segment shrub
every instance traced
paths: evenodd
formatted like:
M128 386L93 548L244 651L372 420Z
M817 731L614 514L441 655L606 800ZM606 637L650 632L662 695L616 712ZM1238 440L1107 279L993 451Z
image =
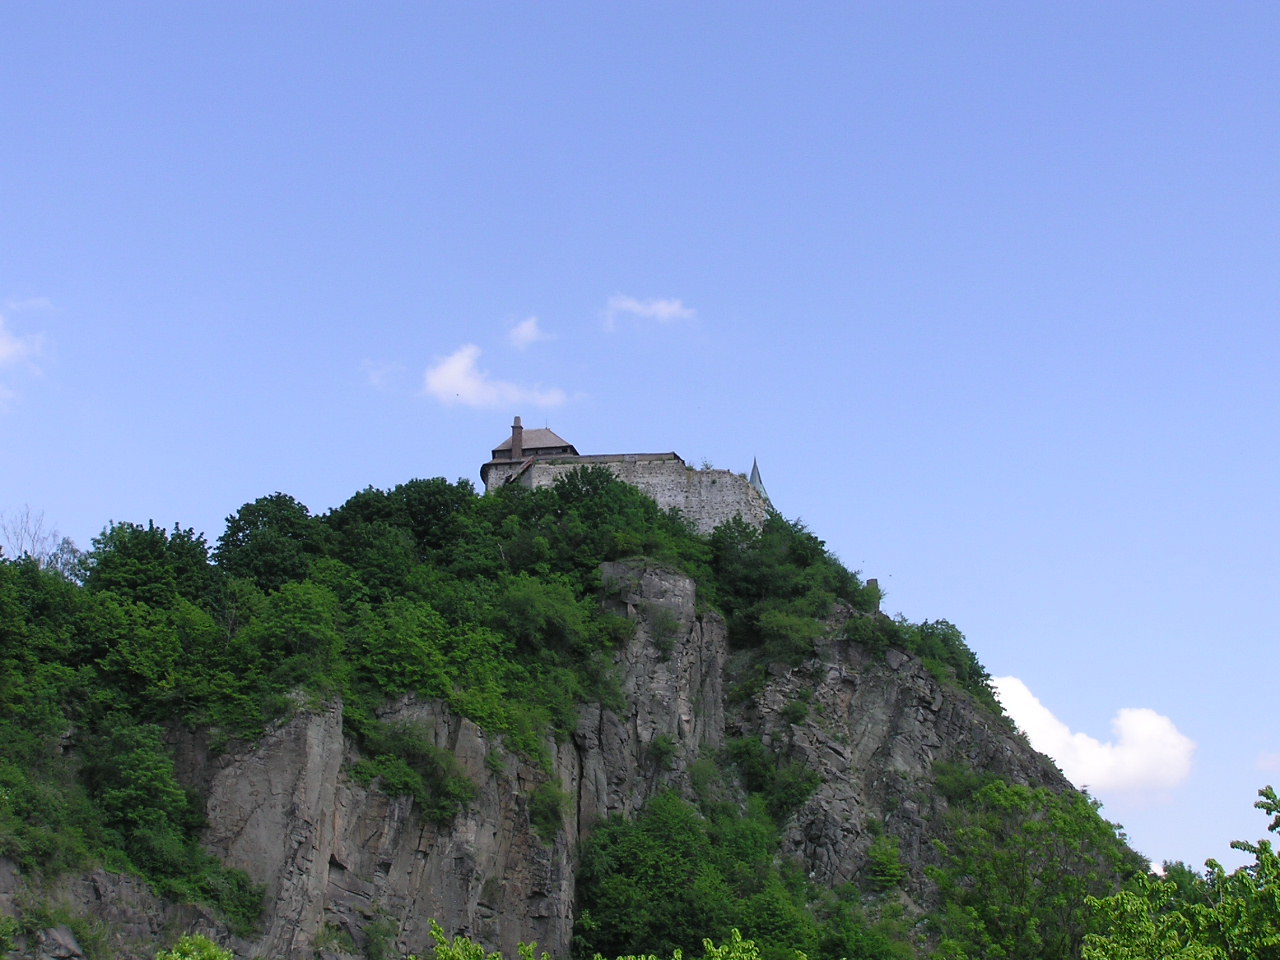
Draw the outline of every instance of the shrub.
M676 749L676 743L670 735L663 734L655 737L649 747L649 755L655 767L660 770L669 770L673 768Z
M868 882L871 889L877 892L883 892L900 887L907 876L907 871L900 858L900 842L898 837L882 833L873 843L868 852Z
M728 756L741 773L747 789L763 796L769 813L780 826L813 794L821 779L819 774L803 765L785 760L765 746L759 737L749 737L732 741L727 748Z
M361 745L376 755L359 760L352 772L353 779L366 786L379 777L381 789L391 795L410 794L427 819L438 824L447 824L477 796L479 790L462 769L450 751L436 747L428 741L426 731L414 726L372 723L363 730Z
M563 827L563 820L570 803L570 796L555 783L548 781L538 786L530 796L528 808L530 822L538 836L548 843L552 841Z
M156 955L156 960L235 960L231 951L221 947L203 935L195 934L182 936L172 949L159 951Z

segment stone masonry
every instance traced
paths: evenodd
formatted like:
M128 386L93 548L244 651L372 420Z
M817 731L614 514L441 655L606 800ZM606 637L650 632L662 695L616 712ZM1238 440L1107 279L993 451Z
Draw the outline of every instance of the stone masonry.
M756 527L762 526L772 507L761 485L753 485L746 476L722 469L694 469L675 453L582 455L570 444L546 428L524 431L517 416L510 437L492 451L492 459L481 467L481 477L487 492L512 482L531 488L547 487L574 468L592 465L605 467L620 479L648 494L662 509L677 509L704 534L737 515Z

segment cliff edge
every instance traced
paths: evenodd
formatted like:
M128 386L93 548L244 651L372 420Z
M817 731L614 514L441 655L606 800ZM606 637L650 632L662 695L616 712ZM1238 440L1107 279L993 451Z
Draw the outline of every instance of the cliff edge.
M640 563L609 563L601 569L608 603L633 622L636 630L616 655L621 704L583 706L575 732L560 743L548 738L544 763L508 753L500 740L438 702L404 698L385 705L381 719L422 731L435 747L449 752L476 790L474 799L447 825L427 821L409 796L389 796L376 780L364 786L351 775L360 754L344 734L340 700L305 706L258 741L213 754L198 732L175 732L173 739L181 777L206 798L205 846L266 888L262 927L250 937L237 937L204 908L168 905L153 896L140 881L98 870L35 890L0 862L0 909L39 898L51 916L78 918L22 939L21 955L69 960L88 953L78 938L92 930L105 950L118 957L147 958L184 931L203 931L242 955L288 959L429 953L428 919L513 956L517 942L534 940L557 957L568 956L573 933L577 855L583 840L609 815L632 816L657 792L669 789L691 796L690 765L741 737L758 737L775 753L819 773L819 786L785 825L784 853L799 858L810 878L831 887L864 879L868 850L879 831L899 837L910 895L927 902L930 888L924 870L937 856L930 842L947 802L933 789L933 768L940 760L970 766L1018 783L1072 790L1056 768L981 704L898 649L879 657L843 637L843 622L857 613L838 609L807 660L793 668L775 667L749 697L727 697L731 659L723 619L698 605L694 582L682 574Z

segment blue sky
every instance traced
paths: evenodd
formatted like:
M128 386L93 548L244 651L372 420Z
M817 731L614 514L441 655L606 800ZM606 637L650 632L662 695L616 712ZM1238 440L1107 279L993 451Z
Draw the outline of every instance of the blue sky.
M3 4L0 21L0 512L34 509L83 547L111 520L189 525L216 539L226 516L248 500L283 489L322 513L360 489L425 476L470 477L517 414L591 452L666 451L744 471L756 456L776 507L811 526L846 563L886 587L888 610L956 623L1018 704L1019 718L1151 858L1239 862L1227 843L1265 830L1251 804L1259 785L1280 780L1280 727L1276 726L1277 422L1280 289L1280 11L1271 3L1109 3L435 3Z

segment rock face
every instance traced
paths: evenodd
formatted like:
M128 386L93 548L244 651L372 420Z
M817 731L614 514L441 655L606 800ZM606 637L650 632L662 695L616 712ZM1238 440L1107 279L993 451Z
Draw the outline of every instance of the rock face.
M527 802L533 787L548 780L547 772L516 761L473 723L446 710L439 703L405 700L388 707L382 718L428 731L436 746L453 752L462 771L480 788L478 798L447 829L422 820L408 796L389 797L374 786L363 787L346 774L357 757L343 736L341 703L330 702L315 711L300 713L251 749L219 757L208 790L206 844L230 866L239 867L266 886L269 905L261 937L235 945L237 954L277 957L313 957L318 947L334 952L369 949L371 941L406 952L424 953L429 943L428 920L433 917L453 933L465 933L512 952L519 939L535 938L552 948L565 948L572 917L573 876L564 834L547 844L530 827ZM555 768L566 766L557 750Z
M575 909L575 863L579 844L606 816L635 814L657 790L688 790L688 763L736 736L755 735L784 755L820 770L822 785L792 821L785 843L816 880L830 885L858 880L873 836L872 821L901 838L903 857L918 885L930 857L929 822L939 802L930 789L932 764L939 759L963 762L1019 782L1070 789L1054 767L967 695L939 683L918 661L895 650L874 662L861 647L841 640L820 641L810 662L776 673L751 700L728 714L724 686L728 652L724 624L717 614L698 610L693 582L681 574L621 562L602 569L609 604L635 621L636 633L617 657L625 705L618 712L595 704L583 709L577 729L565 743L548 742L549 766L528 763L504 751L500 742L439 703L407 699L388 705L383 718L427 730L436 747L449 750L479 793L446 828L424 821L408 796L392 797L351 779L356 753L343 734L340 702L302 710L259 742L214 757L191 735L178 742L179 771L207 795L207 847L266 887L267 907L261 932L249 941L233 937L202 910L161 905L140 883L100 872L63 882L50 896L73 913L104 921L113 956L146 958L187 930L206 932L244 956L305 959L355 953L371 956L429 953L429 918L513 956L517 942L533 940L561 958L569 953ZM564 793L561 829L544 839L530 821L530 797L548 783ZM75 936L63 929L23 948L25 956L77 958ZM0 862L0 910L20 892L21 880Z
M693 583L682 575L614 563L603 571L614 604L636 620L636 633L618 656L625 707L620 713L596 705L584 709L577 731L567 743L549 742L550 772L504 752L500 742L437 702L399 701L383 712L382 719L430 731L434 746L449 750L480 793L446 829L423 821L408 797L389 797L346 776L357 757L343 736L340 703L300 713L253 747L212 760L187 754L182 770L208 770L206 844L230 866L239 867L268 889L267 921L261 938L235 945L238 954L311 958L319 944L366 949L371 938L386 938L397 951L424 954L430 946L429 918L514 956L517 942L534 940L557 956L568 955L574 912L574 861L579 841L596 823L613 813L634 814L655 791L680 782L685 760L724 744L723 677L727 651L724 626L718 616L697 614ZM529 802L534 789L550 781L569 797L562 830L548 843L530 823Z
M898 837L912 892L929 900L922 868L937 861L929 838L937 831L930 825L947 804L932 788L932 765L941 760L993 773L1010 782L1067 791L1074 789L1052 762L1030 748L1024 738L962 691L942 683L915 658L893 649L877 662L859 645L843 640L820 641L817 657L794 669L777 673L732 726L734 734L756 734L786 757L822 773L822 783L792 821L784 843L803 861L811 878L827 887L862 880L867 852L879 829Z
M16 955L44 960L87 960L86 944L95 955L152 958L161 944L168 945L182 932L197 932L216 939L226 939L222 926L203 908L170 904L158 899L143 880L98 869L79 876L65 877L46 887L33 887L25 883L10 861L0 859L0 915L8 916L27 911L31 906L44 907L50 917L75 917L80 921L73 925L60 922L36 932L34 936L18 936Z

